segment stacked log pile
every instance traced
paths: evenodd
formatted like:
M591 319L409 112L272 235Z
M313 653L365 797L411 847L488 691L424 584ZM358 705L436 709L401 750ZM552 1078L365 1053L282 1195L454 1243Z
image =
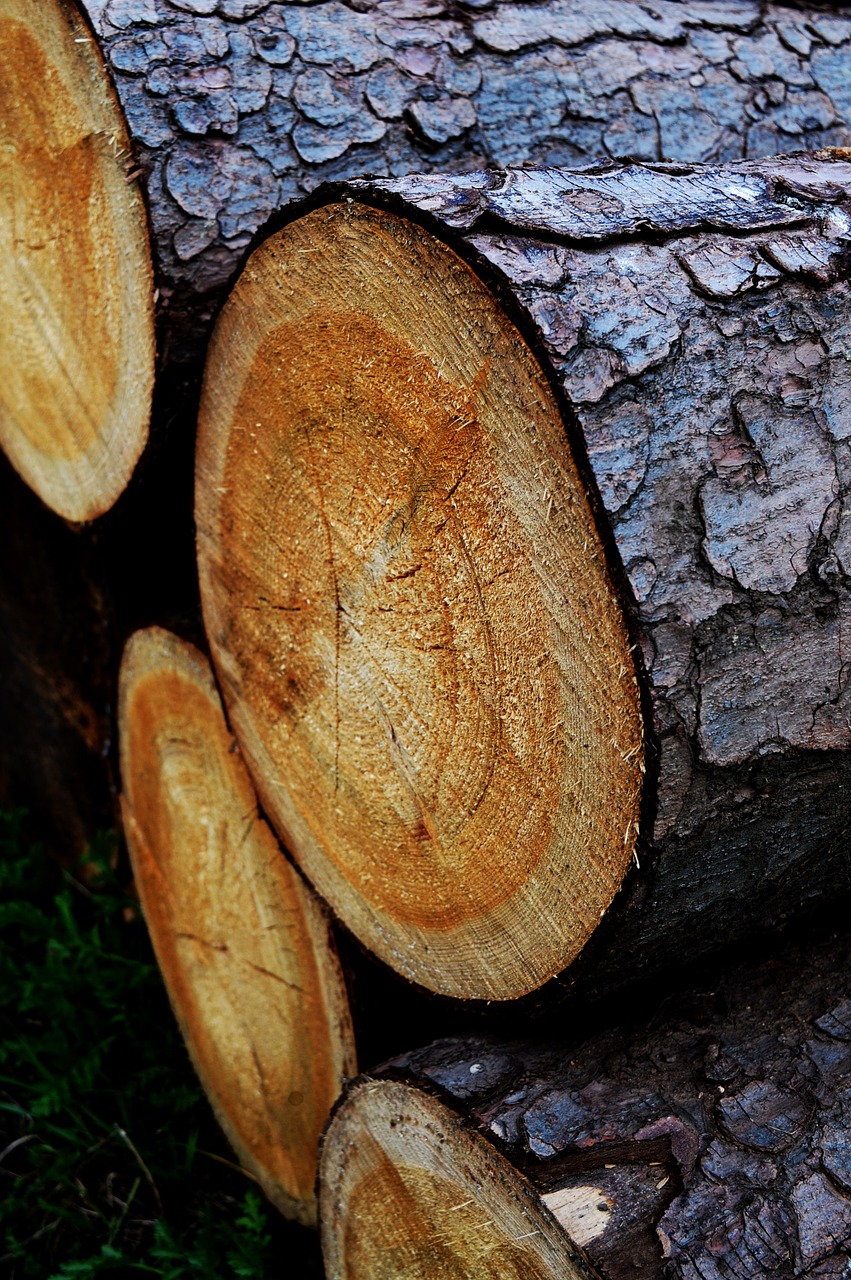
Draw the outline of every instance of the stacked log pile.
M74 29L63 56L78 59L77 77L110 113L108 151L95 141L92 154L115 165L109 189L130 201L139 224L141 190L149 207L157 299L159 364L152 447L107 530L77 539L93 595L122 602L106 633L114 673L128 628L172 617L191 628L194 603L190 554L191 450L201 343L251 238L274 210L329 180L371 173L454 172L485 164L576 164L602 155L705 162L848 144L851 116L845 71L851 38L848 6L760 5L754 0L709 0L704 4L562 3L440 5L435 1L286 4L271 0L87 0L85 23L73 0L40 6L40 30L52 11L59 29ZM47 596L38 614L9 624L30 634L33 663L22 679L52 712L51 737L63 744L66 773L96 776L103 797L115 792L114 732L83 733L68 705L95 707L95 722L109 727L115 700L55 656L69 627L67 605ZM45 775L38 750L24 751L29 732L11 700L1 707L0 776ZM27 150L19 148L23 96L15 94L2 113L6 154L22 163L18 192L26 188ZM59 769L50 771L49 785L77 829L86 825L79 789L64 786ZM101 510L116 498L127 477L102 449ZM28 208L28 216L55 222L53 204L69 191L66 171L55 191L41 181L42 207ZM60 243L53 230L37 234L25 260L20 236L10 242L9 260L47 261L37 246ZM3 474L3 510L18 505L14 477ZM69 824L54 820L46 828L54 843L69 844ZM134 289L136 326L144 322L147 286ZM61 487L62 441L56 449L56 475L39 492ZM31 8L6 0L8 19L25 17ZM103 383L76 390L83 402L102 394ZM64 538L44 521L36 540ZM72 357L78 381L90 361ZM18 85L22 74L12 66L4 84ZM108 238L107 222L94 233L101 248ZM147 553L139 554L141 527L147 528ZM79 315L79 275L71 297ZM96 271L87 296L98 295ZM116 119L113 92L125 113ZM3 225L14 225L6 205ZM67 215L77 207L70 191Z
M124 826L140 898L176 1015L213 1106L239 1158L285 1214L313 1223L317 1143L330 1107L345 1092L325 1135L318 1188L329 1277L470 1276L842 1276L849 1262L846 941L837 935L670 1011L657 1024L557 1042L553 1025L585 1002L673 968L851 891L847 645L851 628L850 384L850 11L720 0L598 4L270 3L259 0L91 0L88 27L68 0L30 9L0 0L0 63L15 63L3 135L12 181L0 187L13 336L0 432L14 466L59 515L38 511L9 472L4 510L18 558L2 608L13 675L1 778L15 779L51 733L41 770L56 814L84 777L108 793L118 739ZM484 1018L492 1001L521 1038L442 1040L356 1080L353 1019L330 920L314 889L363 948L457 1017ZM19 43L45 57L49 90L38 102L20 78ZM41 600L20 567L36 543L56 580ZM65 99L103 110L66 137ZM154 287L159 317L159 391L151 411ZM34 471L12 440L22 422L42 459ZM203 366L197 441L193 437L201 344L222 301ZM194 463L198 588L194 581L189 462ZM533 1033L526 996L551 1013ZM145 469L127 487L152 421Z

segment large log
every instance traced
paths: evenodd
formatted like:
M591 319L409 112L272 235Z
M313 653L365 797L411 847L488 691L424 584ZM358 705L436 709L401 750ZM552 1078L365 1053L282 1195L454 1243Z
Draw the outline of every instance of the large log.
M121 665L120 718L124 819L136 885L167 990L192 1059L222 1127L243 1164L282 1212L303 1222L315 1223L316 1145L324 1123L344 1079L355 1072L354 1042L345 987L324 910L285 858L257 809L255 795L224 717L208 663L194 647L157 627L132 636Z
M545 0L520 5L479 0L455 6L436 0L328 0L306 5L254 0L87 0L88 11L111 69L147 179L160 277L161 305L170 316L168 348L172 356L205 326L224 284L231 279L252 235L279 206L312 191L322 180L527 163L571 165L603 156L709 162L850 143L851 6L761 4L754 0L655 0L651 3Z
M113 88L94 39L71 0L1 0L0 11L0 287L5 309L0 337L0 444L18 471L51 509L73 521L88 521L108 510L125 487L147 440L154 367L154 299L147 219L141 192L132 180L129 139Z
M406 976L444 993L500 999L527 991L562 969L584 945L599 987L707 949L848 887L849 729L844 656L850 623L847 435L851 165L841 152L713 167L630 164L573 171L523 170L352 183L318 196L315 209L273 231L254 253L221 314L209 352L198 439L196 512L204 619L226 702L268 814L322 894L362 940ZM635 804L643 767L634 678L623 616L640 642L648 768L640 837Z
M851 1002L847 997L851 945L846 931L788 951L755 968L751 960L672 1002L634 1010L628 1025L582 1040L500 1043L488 1038L449 1039L405 1056L351 1085L325 1136L321 1161L320 1215L328 1280L431 1280L435 1275L639 1280L839 1280L851 1266Z

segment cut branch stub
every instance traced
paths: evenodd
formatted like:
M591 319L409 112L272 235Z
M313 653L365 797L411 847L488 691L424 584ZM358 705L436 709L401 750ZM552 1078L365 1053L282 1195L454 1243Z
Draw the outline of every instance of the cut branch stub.
M120 680L120 726L125 825L139 895L166 986L192 1058L218 1118L237 1155L281 1211L304 1222L314 1222L317 1140L344 1078L355 1070L353 1039L344 984L323 911L285 859L268 827L259 817L251 784L225 722L208 663L196 649L159 628L135 634L125 651Z
M200 576L206 627L231 718L268 815L320 892L364 943L404 975L441 993L505 1000L530 991L569 964L592 933L622 882L635 842L643 763L639 699L627 632L584 490L549 383L524 340L471 266L421 227L391 213L349 203L318 209L267 239L250 260L219 320L209 354L200 416L196 500Z
M323 1256L329 1280L464 1280L472 1275L497 1280L588 1280L594 1273L542 1204L536 1191L483 1136L439 1100L411 1084L363 1079L352 1088L331 1122L322 1144L320 1198Z
M70 0L0 0L0 292L5 310L0 335L0 443L21 475L51 509L74 521L90 520L109 508L124 489L147 440L154 369L153 284L146 212L140 191L128 171L129 141L122 114L94 39Z

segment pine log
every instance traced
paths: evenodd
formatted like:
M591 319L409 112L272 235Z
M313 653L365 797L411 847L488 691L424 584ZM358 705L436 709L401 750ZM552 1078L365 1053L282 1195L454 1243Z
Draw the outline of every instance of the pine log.
M208 355L197 445L196 527L205 624L228 710L268 815L320 892L362 941L407 977L442 993L498 1000L531 991L585 950L598 987L692 956L847 888L851 756L845 654L849 641L848 372L851 163L839 152L704 168L637 164L354 182L319 195L315 208L273 230L252 256L220 315ZM648 761L640 836L637 803L644 765L628 624L635 632Z
M252 235L275 210L329 180L529 163L567 166L606 156L702 163L851 143L851 7L847 4L775 4L749 0L652 0L651 4L622 0L534 0L526 4L429 0L324 0L309 4L256 0L87 0L88 11L113 75L147 181L169 358L190 346L190 331L201 334L224 285L232 278Z
M315 1222L316 1142L344 1078L354 1073L354 1048L346 992L324 911L286 859L258 812L253 789L225 721L208 663L195 648L159 628L134 634L125 651L120 680L121 757L125 827L137 887L159 964L191 1057L218 1118L240 1160L282 1212L303 1222Z
M89 521L109 508L124 489L147 440L154 369L153 282L145 205L129 165L130 143L121 112L95 40L71 0L0 0L0 295L5 309L0 337L0 445L18 471L51 509L73 521Z
M851 1270L851 1021L848 979L851 945L847 932L790 950L755 969L750 962L661 1008L639 1009L631 1024L582 1041L498 1043L486 1038L447 1040L406 1056L352 1085L325 1134L320 1165L320 1214L328 1280L431 1280L435 1277L597 1277L602 1280L838 1280Z

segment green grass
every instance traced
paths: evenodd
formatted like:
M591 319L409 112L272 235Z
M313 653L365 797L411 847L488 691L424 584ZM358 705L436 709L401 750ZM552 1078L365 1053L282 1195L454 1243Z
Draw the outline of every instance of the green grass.
M246 1175L237 1169L193 1074L164 993L138 910L115 874L115 841L106 835L97 839L83 866L60 873L40 847L25 841L21 816L0 813L0 1276L15 1280L147 1274L169 1280L196 1277L225 1280L317 1280L322 1274L314 1235L281 1220Z

